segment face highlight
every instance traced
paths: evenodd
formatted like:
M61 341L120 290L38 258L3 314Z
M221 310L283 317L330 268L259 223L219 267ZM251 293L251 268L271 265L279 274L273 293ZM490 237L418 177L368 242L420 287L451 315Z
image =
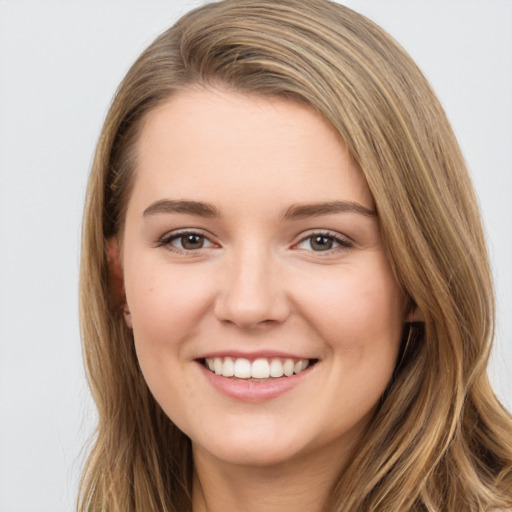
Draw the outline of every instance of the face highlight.
M152 394L172 421L191 438L195 457L253 466L276 465L307 456L313 465L320 454L337 465L361 434L393 373L405 315L405 301L387 261L371 196L363 176L332 128L308 106L284 100L208 89L183 91L149 114L138 141L136 179L128 204L121 256L126 297L139 363Z

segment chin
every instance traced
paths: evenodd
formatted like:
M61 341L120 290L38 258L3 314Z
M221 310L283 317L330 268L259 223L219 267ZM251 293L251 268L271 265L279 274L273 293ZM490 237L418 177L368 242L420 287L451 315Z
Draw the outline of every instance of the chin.
M192 440L194 455L207 454L211 457L230 465L253 467L263 467L276 466L288 462L301 454L305 449L305 442L290 437L290 428L278 431L267 426L263 429L223 429L223 432L205 439Z
M193 444L194 455L198 455L199 452L208 451L210 457L212 457L223 463L233 466L239 466L256 468L273 467L283 465L291 461L299 455L296 450L288 450L282 446L276 447L272 447L268 445L263 446L244 446L217 447L209 451L203 447L197 447Z

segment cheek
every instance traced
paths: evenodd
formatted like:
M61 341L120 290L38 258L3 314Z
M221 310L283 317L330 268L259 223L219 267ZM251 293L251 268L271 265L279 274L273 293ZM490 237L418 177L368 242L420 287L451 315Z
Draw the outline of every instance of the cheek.
M198 324L198 319L203 317L211 304L213 295L209 281L199 272L193 272L181 266L174 266L160 267L158 272L152 271L155 265L148 263L145 267L142 263L137 265L135 271L129 268L124 269L127 277L125 284L127 301L131 314L136 345L142 349L146 346L151 346L153 351L174 345L179 346L185 339L193 334Z
M335 325L339 323L352 331L351 327L355 327L354 334L370 324L381 325L401 323L402 305L402 295L397 286L390 282L361 279L357 276L348 276L337 280L325 281L309 288L315 291L303 299L308 303L308 308L317 311L319 315L327 319L325 323Z
M193 382L183 376L183 370L190 362L193 347L187 342L197 337L200 319L204 317L211 303L210 282L198 272L191 272L179 266L164 266L151 263L145 265L140 259L132 269L129 263L125 266L125 284L127 301L132 317L134 342L139 364L145 379L154 397L173 420L180 426L180 419L188 411L193 415L197 406L201 401ZM158 267L158 272L152 270Z
M359 273L355 271L351 274L346 273L337 280L324 281L308 288L316 292L308 294L308 300L304 299L304 315L308 315L309 324L314 326L314 333L320 342L325 344L328 359L332 361L329 371L328 381L332 386L325 385L326 393L324 404L326 409L332 408L337 403L336 416L344 429L347 418L363 418L372 411L389 382L394 371L402 334L404 297L402 293L389 272Z
M329 279L309 279L301 289L301 312L329 344L333 350L341 349L361 354L369 349L388 349L394 352L398 349L403 324L404 298L403 294L393 278L390 270L384 263L379 265L355 267L349 271L345 269Z

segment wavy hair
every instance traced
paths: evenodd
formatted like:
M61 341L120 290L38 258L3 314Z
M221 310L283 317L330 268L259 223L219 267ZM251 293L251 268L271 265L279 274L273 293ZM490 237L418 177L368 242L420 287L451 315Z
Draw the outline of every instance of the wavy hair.
M108 240L122 232L126 206L136 169L135 144L146 115L176 92L192 86L221 86L244 93L283 97L313 106L337 131L362 170L374 200L387 253L398 283L423 313L424 323L407 326L395 373L352 460L339 476L326 501L325 511L352 512L442 511L475 512L512 508L512 420L493 393L485 374L493 336L494 305L492 284L478 205L461 152L444 112L422 73L402 48L375 23L345 7L325 0L226 0L205 5L188 13L144 50L118 88L99 139L88 186L83 228L80 305L83 348L89 384L98 409L98 427L82 478L78 510L100 512L191 511L192 461L190 440L174 426L151 396L137 363L131 331L125 325L117 292L120 279L109 262Z

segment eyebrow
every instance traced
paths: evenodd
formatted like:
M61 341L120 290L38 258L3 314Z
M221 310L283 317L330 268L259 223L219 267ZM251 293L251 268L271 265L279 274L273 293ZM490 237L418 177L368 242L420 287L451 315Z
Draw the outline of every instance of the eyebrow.
M370 209L356 202L348 201L332 201L328 202L324 202L290 206L282 215L282 220L291 220L324 215L340 213L356 213L366 216L373 217L377 215L375 210Z
M145 217L157 214L162 214L179 213L188 214L211 218L220 216L218 209L214 206L208 203L184 200L172 200L164 199L152 203L149 207L144 210L143 215Z
M355 213L371 217L376 216L376 211L368 208L356 202L348 201L331 201L325 202L293 205L286 209L282 215L280 220L294 220L304 218L340 213ZM212 204L203 202L184 200L177 200L163 199L153 203L143 211L143 216L146 217L158 214L168 214L177 213L188 214L210 218L219 217L221 212Z

